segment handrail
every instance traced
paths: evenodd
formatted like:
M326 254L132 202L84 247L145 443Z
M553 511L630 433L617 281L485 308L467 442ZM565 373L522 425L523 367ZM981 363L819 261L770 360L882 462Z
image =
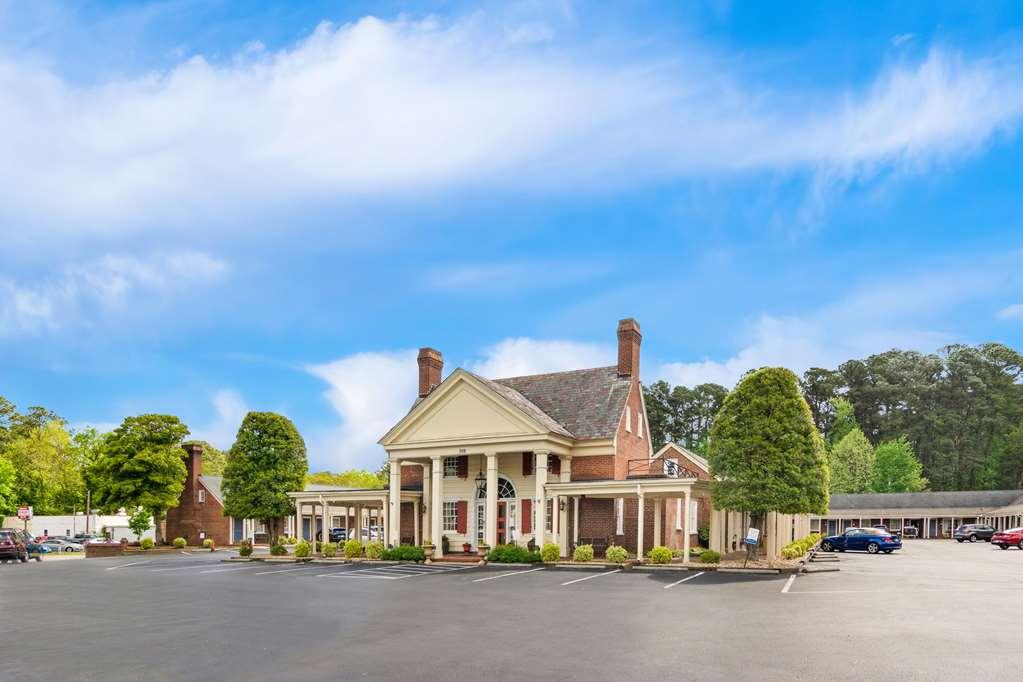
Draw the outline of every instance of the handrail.
M698 478L697 474L691 470L681 465L675 460L662 457L651 459L631 459L627 461L627 478L633 478Z

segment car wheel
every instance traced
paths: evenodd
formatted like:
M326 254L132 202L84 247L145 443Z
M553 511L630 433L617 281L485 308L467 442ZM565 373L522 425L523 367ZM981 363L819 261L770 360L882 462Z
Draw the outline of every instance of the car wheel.
M962 543L964 543L965 540L963 538L959 538L958 537L957 542Z
M893 550L889 549L888 550L884 550L884 553L887 554L891 554Z
M63 550L66 552L73 552L74 550L75 549L71 547L67 547Z
M829 542L826 541L821 544L821 548L823 551L830 552L834 550L833 545Z
M1021 540L1017 545L1019 549L1023 550L1023 540Z
M867 552L872 554L876 554L879 550L879 544L872 542L867 545Z
M1003 545L999 545L1000 549L1005 550L1009 549L1008 548L1008 545L1004 545L1003 543Z
M974 543L976 542L977 538L978 537L974 534L969 536L969 542Z
M20 562L23 563L28 563L29 559L27 552L24 556L20 557Z

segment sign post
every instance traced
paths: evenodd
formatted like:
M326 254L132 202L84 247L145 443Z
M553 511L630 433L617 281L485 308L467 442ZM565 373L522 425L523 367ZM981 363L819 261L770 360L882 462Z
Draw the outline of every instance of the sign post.
M752 552L755 552L756 546L758 545L760 534L760 529L751 526L747 531L745 541L747 551L744 566L745 567Z
M33 513L33 507L31 506L21 505L23 506L19 506L17 515L19 519L23 521L23 529L27 534L27 522L32 519Z

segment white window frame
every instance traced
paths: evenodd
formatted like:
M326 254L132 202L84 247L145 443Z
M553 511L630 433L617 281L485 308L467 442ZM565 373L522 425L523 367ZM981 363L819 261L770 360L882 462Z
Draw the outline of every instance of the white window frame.
M204 504L206 500L206 493L205 489L200 488L198 491L198 501L200 504Z
M615 517L616 535L624 535L624 498L615 498Z
M631 414L632 412L631 407L627 406L625 413L625 428L626 432L631 433L632 431L632 425Z
M457 501L444 501L442 509L442 526L443 532L457 533Z
M443 470L443 474L445 478L453 478L458 476L458 456L449 456L443 458L442 464Z
M549 532L553 532L554 499L555 498L547 498L547 513L545 521L546 525L546 530Z
M676 510L675 514L676 518L676 531L684 531L683 523L682 506L683 502L683 498L676 498Z

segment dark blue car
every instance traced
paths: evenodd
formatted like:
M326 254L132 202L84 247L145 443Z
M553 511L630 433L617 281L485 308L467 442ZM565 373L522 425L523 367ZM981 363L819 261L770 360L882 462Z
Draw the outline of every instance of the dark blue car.
M874 554L880 552L889 553L902 547L901 539L887 530L872 528L849 528L842 534L823 538L821 542L821 550L826 551L836 551L843 552L847 550L858 551L864 551Z

